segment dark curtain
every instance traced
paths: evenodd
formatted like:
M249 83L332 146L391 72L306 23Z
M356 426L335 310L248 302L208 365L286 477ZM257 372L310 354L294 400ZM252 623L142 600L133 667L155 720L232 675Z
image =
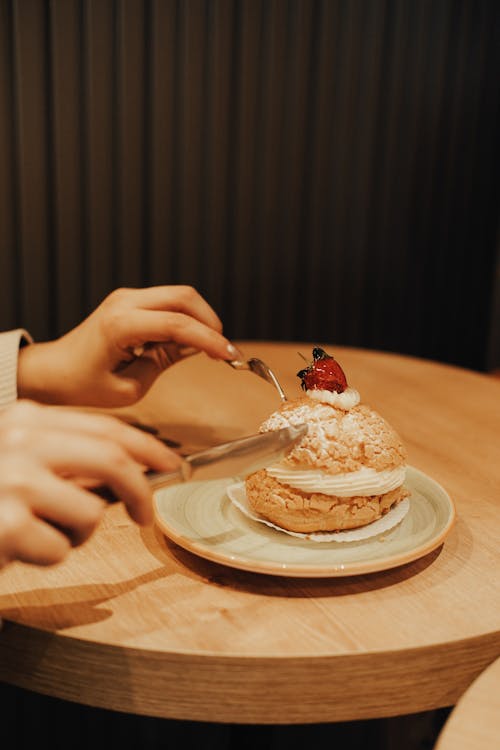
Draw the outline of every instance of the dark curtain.
M37 339L52 338L74 326L116 286L187 283L196 286L221 316L231 338L318 341L396 351L481 369L498 363L498 321L493 313L499 220L499 158L500 4L493 0L37 0L0 0L0 328L25 325Z

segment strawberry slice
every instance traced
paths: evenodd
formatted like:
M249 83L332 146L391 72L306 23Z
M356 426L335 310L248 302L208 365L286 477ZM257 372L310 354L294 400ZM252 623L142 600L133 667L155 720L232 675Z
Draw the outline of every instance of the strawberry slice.
M346 377L341 367L334 357L327 354L324 350L319 347L315 347L312 352L313 356L313 362L306 368L299 371L297 375L301 380L301 386L303 390L324 390L341 393L348 387Z

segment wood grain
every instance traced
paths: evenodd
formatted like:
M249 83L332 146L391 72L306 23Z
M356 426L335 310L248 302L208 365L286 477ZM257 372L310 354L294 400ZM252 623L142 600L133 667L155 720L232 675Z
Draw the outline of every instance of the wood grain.
M408 449L410 463L442 484L456 503L457 521L442 547L414 562L388 571L339 579L293 579L243 572L200 559L171 543L156 529L135 527L120 504L109 508L98 532L62 564L45 570L16 563L0 572L0 614L5 620L0 639L0 679L15 685L89 705L154 716L239 723L309 723L394 716L454 705L474 679L500 654L500 516L498 512L500 425L500 381L485 375L429 361L387 353L335 347L318 342L338 357L352 386L398 430ZM154 426L186 452L254 432L279 401L270 384L199 354L166 372L139 406L114 412L125 419ZM311 344L238 342L246 355L261 357L273 368L290 398L300 394L296 374L311 351Z
M491 750L498 747L500 731L500 658L498 658L472 683L461 698L446 722L438 738L435 750Z

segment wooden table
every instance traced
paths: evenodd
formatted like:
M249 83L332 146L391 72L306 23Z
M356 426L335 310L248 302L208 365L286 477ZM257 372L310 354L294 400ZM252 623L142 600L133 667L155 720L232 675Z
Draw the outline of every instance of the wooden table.
M462 696L450 715L439 736L435 750L494 750L499 747L500 727L500 657L480 674Z
M443 545L419 560L390 570L346 578L298 579L244 572L198 558L169 541L156 528L140 529L131 523L120 504L110 508L96 535L61 565L45 570L15 563L0 573L0 614L5 620L0 639L0 679L17 686L84 704L157 717L241 723L314 723L394 716L454 705L475 678L500 654L500 461L500 381L474 372L404 356L324 345L343 365L352 386L398 430L408 449L409 463L436 479L456 503L457 519ZM158 427L163 435L191 450L255 432L263 419L279 405L271 385L199 354L166 372L136 409L117 411L118 415ZM292 398L301 392L296 372L304 365L299 352L310 358L312 345L239 342L245 354L267 360Z

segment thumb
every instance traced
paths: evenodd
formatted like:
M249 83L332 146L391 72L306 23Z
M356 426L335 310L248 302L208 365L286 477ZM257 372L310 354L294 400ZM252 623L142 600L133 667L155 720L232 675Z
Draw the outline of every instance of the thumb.
M161 367L156 358L152 358L148 356L141 356L123 367L111 375L111 388L115 391L123 392L130 390L130 396L137 400L147 393L157 378L165 368Z

